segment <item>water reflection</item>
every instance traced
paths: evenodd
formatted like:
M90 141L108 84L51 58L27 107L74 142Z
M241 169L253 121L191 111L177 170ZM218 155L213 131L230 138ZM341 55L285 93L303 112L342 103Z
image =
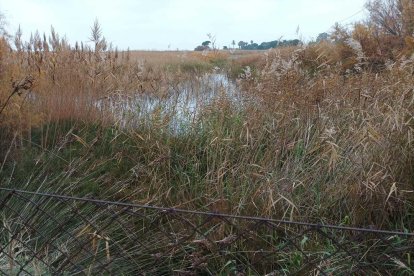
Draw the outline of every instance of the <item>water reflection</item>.
M242 102L241 95L235 82L229 79L225 74L217 73L209 73L202 76L193 78L177 85L170 85L166 94L162 96L146 93L135 93L127 96L123 94L116 93L111 96L96 102L96 106L103 111L109 111L114 117L121 127L139 127L140 125L152 123L151 117L158 116L159 119L167 121L171 130L177 132L183 131L195 121L201 110L216 100L225 98L229 99L233 102Z

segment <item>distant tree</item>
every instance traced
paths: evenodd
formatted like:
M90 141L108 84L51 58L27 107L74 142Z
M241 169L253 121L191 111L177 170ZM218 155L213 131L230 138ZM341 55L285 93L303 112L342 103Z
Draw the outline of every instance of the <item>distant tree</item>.
M278 45L279 42L280 41L277 40L269 42L269 48L276 48Z
M294 39L292 40L288 40L287 43L288 46L297 46L302 42L298 39Z
M278 45L279 46L285 47L288 46L297 46L302 42L298 39L295 39L291 40L284 40L279 42Z
M257 50L259 47L260 46L256 43L252 43L247 45L243 48L246 50Z
M276 40L274 41L266 42L262 42L258 47L259 50L265 50L273 48L276 48L278 45L278 41Z
M233 50L234 49L236 44L235 40L232 40L232 44L231 42L232 46Z
M201 45L203 46L207 46L208 48L211 43L211 41L205 41L204 42L203 41Z
M228 47L227 46L223 46L223 50L228 50Z
M267 46L268 46L268 42L263 42L258 46L258 50L263 50L268 49Z
M320 33L317 38L316 41L317 42L325 41L329 39L329 34L325 32L324 33Z
M193 50L196 51L204 51L209 49L211 49L207 46L200 45L198 46Z
M244 49L248 44L248 43L243 41L239 41L238 44L238 45L240 49Z

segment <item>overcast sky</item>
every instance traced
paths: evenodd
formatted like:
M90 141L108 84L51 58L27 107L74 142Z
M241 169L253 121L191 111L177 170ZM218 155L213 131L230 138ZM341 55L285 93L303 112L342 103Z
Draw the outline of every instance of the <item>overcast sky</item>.
M218 46L230 45L233 38L237 42L241 40L258 42L276 40L280 38L285 39L301 38L308 40L322 32L328 31L336 21L345 24L363 19L366 15L363 7L366 0L202 0L58 0L0 0L0 11L5 15L8 22L8 30L13 34L20 24L26 38L33 32L37 30L49 34L51 24L59 34L64 35L72 42L77 41L87 41L90 33L90 28L96 18L100 21L105 38L122 49L129 47L133 49L157 50L172 49L192 49L203 41L207 40L207 32L215 35ZM295 34L299 25L299 35Z

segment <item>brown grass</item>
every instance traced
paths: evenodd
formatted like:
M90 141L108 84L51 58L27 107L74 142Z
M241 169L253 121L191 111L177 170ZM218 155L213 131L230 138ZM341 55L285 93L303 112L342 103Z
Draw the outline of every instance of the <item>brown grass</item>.
M356 225L374 225L385 227L413 225L410 219L414 192L412 140L414 136L413 113L414 108L412 59L398 59L399 55L374 54L369 33L360 28L339 38L336 44L327 42L301 47L277 49L264 52L237 51L233 54L221 51L206 53L190 52L100 51L73 49L63 42L47 45L35 41L30 50L9 52L6 41L1 43L0 98L2 104L14 89L11 83L31 74L35 79L34 87L20 96L15 95L2 114L0 125L5 131L3 143L14 134L19 135L14 145L33 139L32 132L42 132L42 146L49 149L35 157L41 160L50 149L46 138L51 136L49 126L72 120L70 131L63 127L56 139L57 155L66 161L63 172L76 171L76 176L64 174L62 179L89 179L82 186L98 183L102 192L115 183L121 187L119 193L138 203L151 204L302 220L340 223L344 221ZM238 82L243 98L243 106L223 95L202 108L185 133L172 133L169 127L175 111L171 106L161 105L143 117L132 115L137 127L127 130L114 127L115 119L107 109L97 108L96 101L114 96L150 95L162 100L179 93L180 89L171 90L190 80L195 92L210 84L199 80L207 72L211 72L215 66L220 66ZM55 164L44 161L44 177L55 170L63 170ZM83 124L74 137L71 132L78 128L79 120ZM95 125L101 125L102 129L95 131ZM386 52L393 53L392 44ZM98 175L90 181L90 175Z

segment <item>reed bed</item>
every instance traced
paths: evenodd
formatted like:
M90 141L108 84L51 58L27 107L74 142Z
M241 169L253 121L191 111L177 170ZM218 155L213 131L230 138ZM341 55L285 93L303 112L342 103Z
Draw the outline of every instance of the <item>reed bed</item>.
M414 119L413 41L408 37L402 45L378 44L361 25L353 31L336 30L334 41L259 52L166 52L120 51L107 45L96 25L92 34L94 45L70 45L53 30L48 37L35 34L30 42L22 42L18 31L13 42L3 38L0 43L0 186L59 194L91 197L158 206L327 224L407 231L413 230L414 174ZM294 259L295 252L287 252L287 259ZM11 223L5 216L2 223Z
M108 46L98 36L94 47L79 45L71 46L53 31L49 38L36 36L27 44L16 42L12 51L9 42L3 39L1 43L0 83L0 102L5 107L1 114L1 185L34 189L41 187L57 192L58 187L74 187L70 193L132 201L137 203L285 219L382 228L405 229L412 227L413 193L413 96L412 59L389 60L380 67L367 66L366 53L345 39L334 44L325 43L246 54L214 51L210 53L174 52L120 52ZM223 75L226 80L216 83L210 79L211 74ZM28 87L17 87L28 76L34 80Z

